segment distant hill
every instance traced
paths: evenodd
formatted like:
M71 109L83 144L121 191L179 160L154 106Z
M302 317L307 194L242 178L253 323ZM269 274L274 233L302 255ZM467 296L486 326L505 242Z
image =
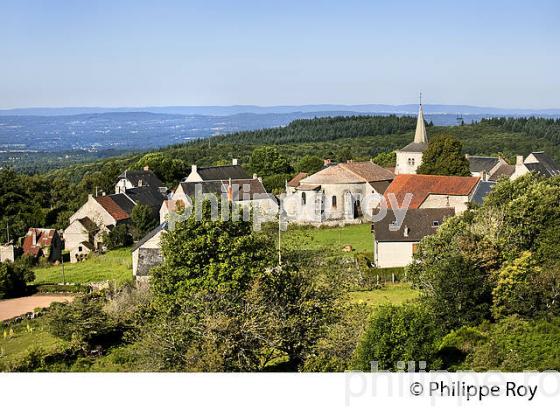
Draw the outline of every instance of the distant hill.
M252 105L214 106L159 106L137 107L72 107L50 108L46 107L28 108L21 108L0 110L0 116L27 115L53 116L104 113L129 112L147 112L159 114L197 115L212 116L227 116L239 114L277 114L300 113L333 112L372 113L416 114L418 110L418 104L392 105L378 104L343 105L336 104L319 104L313 105L260 106ZM560 116L560 108L536 109L486 107L462 105L424 104L425 113L442 114L485 115L511 115Z

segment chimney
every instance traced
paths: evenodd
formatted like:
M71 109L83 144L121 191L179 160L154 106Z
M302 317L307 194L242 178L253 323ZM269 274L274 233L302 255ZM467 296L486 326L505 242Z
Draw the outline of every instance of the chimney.
M405 225L403 232L403 236L406 237L410 236L409 235L409 230L408 226Z
M523 165L523 156L521 155L517 155L516 158L516 166Z
M232 165L238 165L238 159L234 158L233 160L232 158Z
M253 179L257 179L257 177L258 177L256 173L253 173Z
M142 187L143 186L143 182L142 179L139 179L138 183L138 187Z
M147 165L143 167L144 171L149 171L149 166Z
M197 166L196 164L192 164L191 167L191 173L197 173Z
M325 167L331 165L331 161L332 163L331 159L324 159L323 162L323 164Z
M227 192L227 198L229 202L232 202L233 200L233 192L232 181L230 177L228 181Z
M481 173L481 180L483 181L487 181L488 179L488 173L484 170L482 170Z

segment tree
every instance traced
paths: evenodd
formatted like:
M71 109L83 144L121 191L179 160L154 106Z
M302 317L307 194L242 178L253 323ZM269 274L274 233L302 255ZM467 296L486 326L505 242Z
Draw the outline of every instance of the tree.
M119 224L109 231L103 234L103 242L105 246L109 249L114 249L125 246L128 246L132 244L132 237L129 231L129 227L125 224Z
M134 206L131 214L131 218L133 235L133 239L137 240L142 238L146 234L157 226L159 221L159 216L157 212L150 206L139 203Z
M34 273L26 266L22 263L15 263L5 262L0 264L0 299L25 295L27 288L27 283L32 282L35 278Z
M390 152L382 152L375 156L372 160L374 163L380 166L385 167L394 167L396 164L396 154L395 150Z
M177 158L173 158L160 152L156 152L152 153L145 154L137 163L135 167L140 168L147 166L160 178L167 184L172 185L174 184L183 178L188 170L187 164L182 160Z
M265 177L277 174L287 174L291 172L292 168L286 158L280 155L278 151L275 147L268 146L264 146L259 148L254 149L251 155L249 166L252 171L260 176Z
M398 370L397 363L412 361L416 362L425 361L428 369L438 369L440 364L436 359L436 341L441 335L441 330L435 321L430 311L424 307L412 304L406 304L401 306L387 305L379 307L375 312L362 339L357 348L354 363L356 369L364 371L370 371L372 361L377 361L379 370L393 371Z
M323 168L323 160L316 156L310 155L306 155L296 164L296 172L304 172L312 174L317 172Z
M427 150L423 154L422 163L417 170L417 174L438 175L463 176L470 176L469 164L462 151L462 145L458 139L450 135L439 135L430 140Z

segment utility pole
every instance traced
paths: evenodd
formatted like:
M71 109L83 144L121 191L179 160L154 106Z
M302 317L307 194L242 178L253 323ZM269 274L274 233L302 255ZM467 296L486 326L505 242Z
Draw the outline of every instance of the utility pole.
M9 223L7 220L6 224L7 240L6 244L7 243L11 242L10 241L9 227Z
M64 257L61 251L61 262L62 270L63 284L66 284L65 278L64 263Z
M282 263L281 258L281 212L279 209L278 228L278 265L280 268Z

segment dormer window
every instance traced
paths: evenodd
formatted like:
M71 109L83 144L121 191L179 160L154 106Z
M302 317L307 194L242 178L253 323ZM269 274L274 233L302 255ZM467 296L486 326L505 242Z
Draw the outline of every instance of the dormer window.
M436 220L435 220L433 221L432 222L432 227L435 228L440 226L440 221Z

